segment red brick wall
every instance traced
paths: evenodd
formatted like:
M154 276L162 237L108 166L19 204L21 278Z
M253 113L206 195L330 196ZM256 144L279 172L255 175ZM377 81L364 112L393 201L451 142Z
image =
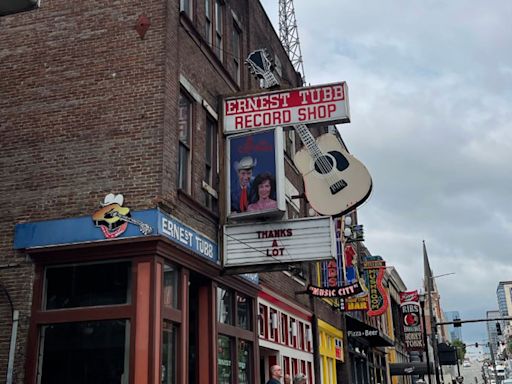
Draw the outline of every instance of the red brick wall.
M194 117L193 164L194 173L191 195L188 199L178 194L176 188L178 130L176 117L179 91L179 74L184 75L208 103L220 113L222 96L241 91L230 78L232 9L242 25L242 59L252 50L266 47L279 56L287 86L297 86L295 73L258 1L226 1L225 24L225 61L229 65L225 70L201 37L203 26L201 1L191 24L179 15L179 1L86 1L42 0L40 10L0 17L0 133L1 137L0 174L0 284L7 289L21 315L15 365L15 382L22 382L32 290L33 268L29 258L12 248L15 223L27 221L90 215L108 193L123 193L126 206L134 209L162 207L192 227L215 239L219 222L200 207L204 199L201 185L204 169L204 138L206 115L202 106L196 104ZM0 292L0 377L5 377L11 326L9 305L5 295ZM141 14L149 18L151 25L143 40L134 28ZM244 66L241 89L255 89L257 85Z

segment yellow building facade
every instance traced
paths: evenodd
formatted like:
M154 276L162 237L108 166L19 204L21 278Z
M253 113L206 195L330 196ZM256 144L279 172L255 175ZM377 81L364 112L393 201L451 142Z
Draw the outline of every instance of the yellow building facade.
M336 362L344 362L343 338L343 334L342 330L338 329L322 320L318 319L319 346L321 377L322 384L337 384L337 375Z

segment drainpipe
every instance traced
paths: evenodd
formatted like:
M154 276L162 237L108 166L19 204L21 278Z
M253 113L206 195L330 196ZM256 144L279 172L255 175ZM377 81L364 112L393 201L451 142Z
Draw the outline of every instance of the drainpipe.
M12 322L13 320L12 329L10 347L8 359L7 379L6 384L12 384L13 380L14 362L16 342L19 317L19 310L13 310L13 315Z
M11 310L12 327L10 347L8 359L8 364L6 384L12 384L13 380L14 362L15 349L16 343L17 330L19 315L19 311L15 310L10 296L7 290L4 286L0 284L0 288L5 294L9 303Z

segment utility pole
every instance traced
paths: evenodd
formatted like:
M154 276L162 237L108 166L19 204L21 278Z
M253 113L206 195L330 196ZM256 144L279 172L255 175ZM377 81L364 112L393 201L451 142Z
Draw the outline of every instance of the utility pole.
M422 316L423 338L424 345L425 349L426 360L427 368L428 384L432 384L431 379L431 370L429 352L428 348L428 344L426 328L425 307L425 296L423 293L420 297L420 303Z

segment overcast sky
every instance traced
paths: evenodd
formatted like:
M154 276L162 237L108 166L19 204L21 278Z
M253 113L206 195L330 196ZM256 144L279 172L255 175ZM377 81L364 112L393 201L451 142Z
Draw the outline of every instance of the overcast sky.
M484 318L487 310L497 309L496 290L499 281L512 280L511 246L512 234L512 205L509 201L512 190L512 46L512 2L507 0L392 1L294 0L307 84L317 84L347 81L352 123L338 126L351 153L365 164L372 175L374 187L371 197L358 211L359 221L365 228L365 244L373 254L382 256L389 264L395 266L410 290L422 287L422 239L426 242L430 262L434 275L452 272L457 274L436 279L444 311L459 310L463 319ZM487 339L485 323L463 325L462 333L466 343ZM277 30L279 0L261 0Z

